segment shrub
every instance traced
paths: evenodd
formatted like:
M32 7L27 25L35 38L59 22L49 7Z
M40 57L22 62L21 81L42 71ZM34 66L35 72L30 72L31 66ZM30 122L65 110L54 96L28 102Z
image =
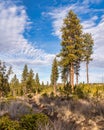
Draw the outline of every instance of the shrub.
M49 120L47 116L41 113L39 113L30 115L29 114L22 117L20 122L21 126L22 129L31 130L37 130L39 126L39 125L44 126L49 122Z
M76 87L75 94L80 98L84 98L84 96L85 96L81 87Z
M4 116L0 118L0 130L20 130L20 127L18 121L15 121L11 120L8 116Z

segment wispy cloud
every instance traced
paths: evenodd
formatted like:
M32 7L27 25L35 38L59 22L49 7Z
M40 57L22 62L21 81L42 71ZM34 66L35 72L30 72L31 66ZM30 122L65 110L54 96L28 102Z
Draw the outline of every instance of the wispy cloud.
M36 74L37 71L44 80L43 76L44 70L45 69L41 70L42 66L47 66L47 70L50 66L52 62L52 61L55 56L55 54L50 54L45 52L45 50L39 49L36 45L36 44L32 43L27 39L26 38L24 34L31 28L31 21L28 16L26 12L26 10L24 6L20 5L17 6L13 1L9 0L8 1L4 0L5 1L0 1L0 60L2 60L6 62L6 64L10 66L10 64L13 68L14 73L16 73L20 80L21 76L21 74L24 64L26 64L33 69ZM49 74L44 74L47 76ZM48 78L46 76L45 80Z
M15 64L29 63L30 64L45 64L50 62L48 61L52 61L54 54L48 54L43 50L39 49L25 38L24 34L31 26L31 22L25 10L25 7L23 6L18 6L13 3L14 2L8 1L9 2L3 1L5 2L0 2L0 58L4 60L3 56L4 57L5 57L7 62L9 62Z
M87 4L91 3L94 4L92 3L96 4L94 3L98 4L102 2L104 0L84 0L84 2L82 3Z
M78 14L78 18L79 16L81 20L83 20L83 16L85 20L86 18L85 19L84 15L90 16L88 17L90 18L85 21L83 21L85 26L83 27L87 27L89 26L91 27L95 25L97 23L95 22L98 18L98 16L93 14L100 12L104 13L104 9L96 9L90 8L89 3L90 2L82 2L82 4L79 2L76 3L72 4L73 5L69 5L62 7L56 8L48 13L48 15L50 15L53 21L52 24L53 28L53 32L52 34L59 37L60 39L61 37L61 32L60 30L63 24L63 20L66 16L69 11L72 10L77 14ZM85 0L87 1L89 0Z

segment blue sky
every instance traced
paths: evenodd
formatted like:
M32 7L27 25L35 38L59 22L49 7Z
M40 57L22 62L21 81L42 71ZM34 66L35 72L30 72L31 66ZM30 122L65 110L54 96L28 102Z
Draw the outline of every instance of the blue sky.
M94 60L90 64L90 82L101 82L103 77L104 69L104 0L0 0L0 59L4 61L9 65L12 65L14 71L20 79L23 68L24 64L26 64L35 71L33 72L35 73L39 72L40 80L45 82L50 80L50 77L52 61L56 54L60 52L61 46L60 47L61 38L61 34L60 29L63 23L63 20L67 14L69 10L73 10L78 16L83 26L83 31L91 33L94 39L94 53L92 56ZM80 77L80 81L86 81L85 76L85 65L83 62L81 69Z

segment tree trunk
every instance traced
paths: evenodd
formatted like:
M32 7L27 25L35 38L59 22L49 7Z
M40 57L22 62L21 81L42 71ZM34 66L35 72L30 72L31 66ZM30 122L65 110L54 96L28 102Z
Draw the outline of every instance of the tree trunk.
M89 84L89 75L88 64L88 60L86 63L86 72L87 84Z
M70 71L70 83L72 91L73 93L74 91L74 67L72 63L71 62Z

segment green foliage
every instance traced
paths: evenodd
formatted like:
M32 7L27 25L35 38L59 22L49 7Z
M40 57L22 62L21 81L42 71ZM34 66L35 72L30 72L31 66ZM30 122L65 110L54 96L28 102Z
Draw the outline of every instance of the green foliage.
M28 66L25 64L22 74L22 82L27 80L28 76Z
M75 15L73 11L70 11L67 16L64 20L64 24L61 31L62 31L62 41L61 46L62 44L62 49L59 55L60 57L61 55L61 62L60 62L63 67L65 66L69 66L69 64L74 62L78 60L77 59L82 56L82 40L83 42L82 35L82 26L80 24L80 20L78 19L76 13Z
M87 96L85 92L84 90L83 92L83 88L78 86L77 86L75 90L75 95L77 95L79 99L80 98L85 98L85 96Z
M67 74L67 77L70 78L70 83L72 87L72 92L73 90L74 84L74 71L76 68L76 72L75 72L78 76L79 73L80 61L82 61L84 51L83 53L83 43L82 30L82 26L80 25L80 21L77 16L72 10L70 11L69 12L67 16L64 20L63 25L61 30L62 34L62 40L61 44L62 48L60 54L57 56L59 56L61 60L60 60L59 64L62 69L62 78L64 81L64 83L66 79L65 78L66 76L65 75ZM67 71L67 72L64 71L68 70Z
M29 114L22 117L21 118L19 121L11 120L8 116L4 116L0 118L0 130L38 130L38 129L40 126L43 127L47 124L49 123L49 118L45 115L41 113L36 113L38 114Z
M75 90L75 94L80 98L104 98L104 85L96 84L97 85L92 84L86 85L88 84L79 84L79 86L77 86Z
M92 60L91 56L93 52L93 48L94 42L92 38L92 35L88 33L84 33L86 34L83 34L84 42L84 60L88 62L88 64L90 60Z
M32 69L31 68L28 75L27 84L27 88L26 86L27 92L32 92L35 84L34 75L34 73Z
M1 117L0 120L0 130L20 130L19 122L18 121L14 121L9 118L8 116L3 116L5 117Z
M45 115L41 113L38 114L28 115L23 116L21 119L21 126L23 129L30 130L38 130L38 127L41 125L42 126L46 125L49 121L48 117Z
M37 72L35 78L35 83L36 87L35 88L37 93L38 93L40 89L40 85L39 76Z
M71 88L71 87L68 83L64 86L59 88L59 90L58 90L61 94L62 95L68 98L72 93Z
M48 88L47 86L43 88L42 89L41 93L44 94L45 93L50 94L53 90L53 86L49 86Z
M12 96L20 95L20 87L19 80L17 78L16 73L12 79L11 78L10 86L10 90L12 94Z
M51 83L52 85L56 84L56 83L58 79L58 66L56 58L55 58L53 62L52 66L51 79Z
M92 38L92 35L88 33L84 33L86 34L83 34L84 44L84 61L86 61L86 71L87 85L89 82L89 77L88 72L89 74L88 69L88 65L91 60L92 60L91 56L93 52L93 48L94 42Z
M8 82L10 74L12 73L12 68L10 67L7 71L7 69L5 65L5 63L0 61L0 96L2 96L7 95L10 90L9 82Z
M21 87L22 85L23 93L26 94L27 89L26 91L27 87L28 74L28 66L25 64L22 74Z

